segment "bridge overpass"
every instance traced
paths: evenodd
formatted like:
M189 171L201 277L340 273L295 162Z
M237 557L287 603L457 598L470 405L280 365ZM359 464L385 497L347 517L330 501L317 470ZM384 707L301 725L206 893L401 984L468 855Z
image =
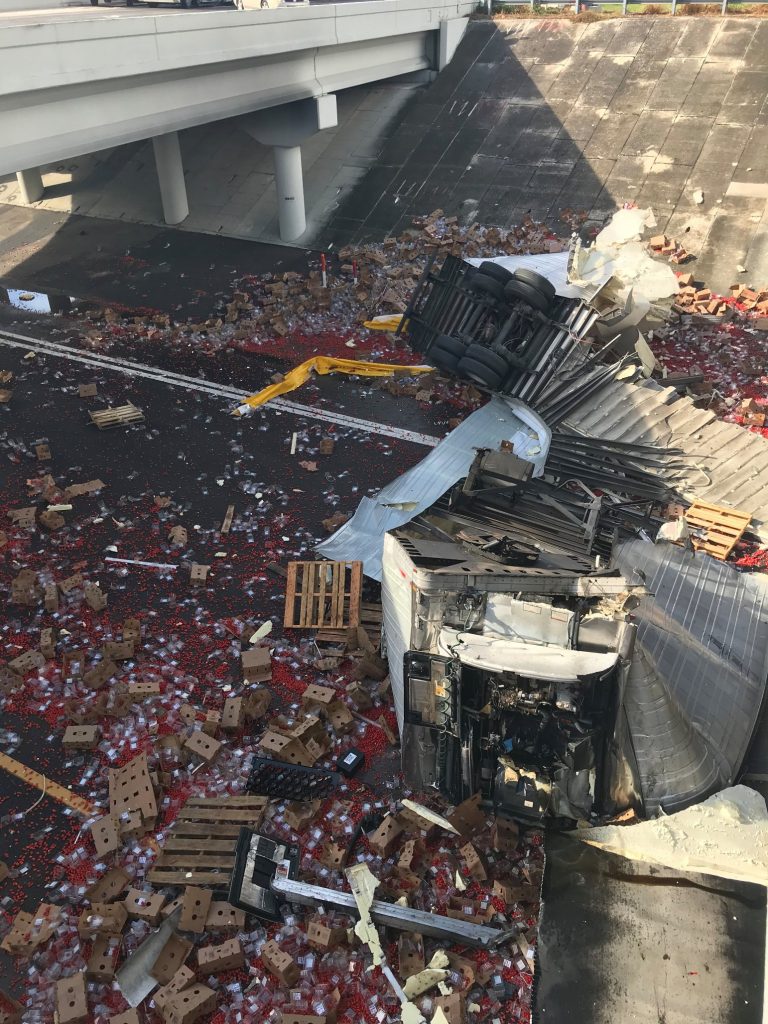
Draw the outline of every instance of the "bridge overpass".
M181 223L189 212L177 132L186 128L240 115L243 129L274 150L280 232L286 242L299 238L306 228L300 143L314 133L336 125L336 91L418 71L439 71L450 61L476 5L472 0L371 0L359 3L268 10L154 11L127 17L89 17L73 9L63 16L0 20L0 174L16 172L26 202L34 202L44 194L39 166L139 140L152 139L165 220L170 224Z

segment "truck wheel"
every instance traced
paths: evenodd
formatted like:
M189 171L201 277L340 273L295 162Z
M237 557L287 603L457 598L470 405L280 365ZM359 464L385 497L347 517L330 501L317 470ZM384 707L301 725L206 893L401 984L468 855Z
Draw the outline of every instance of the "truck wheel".
M521 301L534 309L544 313L548 312L552 304L551 300L535 287L521 280L514 279L506 285L504 292L507 302L513 303Z
M504 357L485 347L477 344L472 344L466 349L465 358L483 364L491 371L498 374L503 378L509 372L509 363Z
M498 281L504 286L513 276L512 272L500 265L490 261L483 261L478 268L479 272Z
M461 375L484 385L493 390L498 389L502 382L502 377L484 364L472 359L464 358L459 363L457 369Z
M537 272L524 268L517 268L510 277L526 283L538 290L552 301L556 298L556 290L550 281Z

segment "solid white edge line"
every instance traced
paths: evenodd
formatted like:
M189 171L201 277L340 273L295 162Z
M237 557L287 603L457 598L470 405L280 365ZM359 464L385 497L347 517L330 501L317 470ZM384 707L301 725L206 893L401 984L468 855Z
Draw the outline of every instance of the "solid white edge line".
M184 387L239 403L248 395L207 379L190 377L128 360L71 348L64 344L2 330L0 334L0 344L17 348L26 347L39 353L61 358L107 370L131 374L171 386ZM343 414L315 408L288 400L278 398L262 407L264 411L278 411L359 430L365 433L382 435L428 447L435 447L440 441L439 437L392 426Z

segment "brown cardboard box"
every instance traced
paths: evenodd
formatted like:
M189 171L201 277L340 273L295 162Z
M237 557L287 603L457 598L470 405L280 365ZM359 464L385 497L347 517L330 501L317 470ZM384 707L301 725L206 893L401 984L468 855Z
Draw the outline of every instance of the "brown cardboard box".
M104 610L107 606L107 597L102 591L99 585L94 583L89 582L84 585L85 601L93 611L98 612Z
M333 927L325 924L320 918L311 918L307 924L307 937L309 945L316 949L326 952L331 951L346 942L346 928L337 926Z
M206 763L210 764L216 759L222 747L222 743L214 738L208 735L201 730L194 730L183 744L185 750L199 757Z
M424 853L424 846L420 839L411 839L404 843L401 850L398 861L398 867L411 871L418 865L422 858Z
M272 696L268 689L261 687L257 687L246 695L244 702L245 714L247 719L253 721L257 720L263 717L270 705Z
M188 534L186 529L180 525L175 525L170 531L168 535L168 539L171 546L178 547L186 547L188 540Z
M326 841L323 845L322 852L320 856L320 860L322 864L334 870L341 870L345 865L347 857L349 853L349 848L332 841Z
M257 646L241 652L241 662L244 680L251 682L263 682L270 681L272 677L272 665L271 648L264 646Z
M494 849L501 852L512 853L516 850L519 839L519 829L516 823L509 819L498 817L495 821L492 830L492 844Z
M225 700L223 707L221 719L221 728L225 731L236 731L243 727L245 719L245 709L242 697L230 697Z
M245 922L245 914L243 910L234 907L226 901L213 901L209 906L205 927L207 931L238 931L244 928Z
M169 983L155 992L153 996L153 1000L158 1008L163 1011L169 1000L190 986L195 981L195 974L188 966L182 966L177 971Z
M99 935L108 936L119 936L122 932L128 916L122 903L101 903L97 902L82 910L78 922L78 933L81 939L88 939Z
M466 999L462 992L453 992L447 995L439 995L434 998L435 1006L441 1009L450 1024L466 1024Z
M66 596L78 589L83 588L84 584L84 576L80 573L75 573L58 584L60 592Z
M132 920L144 920L153 927L157 926L160 920L160 915L166 900L164 895L153 892L146 892L130 887L123 901L126 912Z
M10 875L10 870L8 866L4 861L0 861L0 884Z
M151 975L162 985L170 984L180 968L183 966L193 947L193 944L175 933L171 933L150 971Z
M288 763L301 765L307 767L312 767L317 759L307 749L300 741L269 730L267 730L260 739L260 745L266 756Z
M8 663L9 668L14 672L20 675L26 675L34 670L44 668L45 664L45 658L39 650L28 650L15 658Z
M92 903L108 903L120 896L127 888L130 877L122 868L117 867L110 869L97 881L92 884L85 892L85 898Z
M403 981L425 969L425 959L423 939L419 933L412 933L402 932L398 938L399 976Z
M204 976L242 968L245 964L245 955L238 939L232 938L217 946L209 946L198 949L197 954L197 968L200 975Z
M142 821L152 828L157 816L157 803L148 766L146 753L137 756L121 768L109 770L109 784L110 812L119 818L136 810L140 813Z
M294 801L287 804L284 816L285 821L295 832L300 832L310 824L317 815L323 802L320 799L312 801Z
M202 934L205 930L206 921L212 900L212 894L210 890L193 886L187 886L184 892L182 903L182 910L179 920L179 928L183 931L190 931L197 934Z
M486 823L486 815L481 805L482 798L481 794L477 793L457 806L452 813L447 816L450 822L464 837L468 837L475 831L482 829Z
M56 1010L58 1017L58 1024L87 1024L90 1019L87 999L86 980L85 973L81 971L66 978L59 980L56 985Z
M139 644L141 637L141 630L140 621L136 618L127 618L124 623L122 631L122 636L124 641L132 641Z
M136 701L142 700L151 697L160 695L161 691L160 681L156 679L145 679L147 680L135 681L128 683L128 692L131 698Z
M211 989L204 985L198 983L184 989L167 1001L164 1012L165 1020L170 1024L193 1024L202 1017L214 1010L217 1002L217 994Z
M118 667L113 661L106 659L96 664L83 675L83 683L88 687L92 689L97 690L104 686L118 671Z
M109 1019L109 1024L142 1024L137 1009L132 1008L116 1016L111 1016Z
M58 596L58 586L54 583L45 584L44 591L44 607L47 612L54 612L58 610L59 603Z
M97 854L101 859L108 854L117 850L120 846L120 840L116 818L112 815L104 815L91 823L91 832Z
M101 731L98 725L73 725L66 728L63 736L62 744L66 749L75 750L81 749L88 750L92 750L96 748L100 740Z
M261 952L261 958L265 966L282 985L290 987L298 980L300 973L298 966L288 954L282 951L273 939L264 945Z
M102 654L107 658L117 661L132 659L135 653L135 641L132 639L120 641L106 641L102 648Z
M471 843L467 843L460 848L460 853L465 862L468 871L471 877L477 881L485 881L488 877L483 861L475 847Z
M94 940L91 953L86 968L86 975L89 980L101 982L111 982L115 974L121 943L121 938L117 936L98 935Z
M46 660L50 660L54 658L55 654L55 637L53 628L48 627L41 630L39 648Z
M301 695L301 704L308 709L317 705L323 708L327 708L331 704L337 699L337 694L335 689L315 684L310 684Z
M352 731L355 724L355 720L349 708L341 701L334 701L327 707L326 711L329 722L337 735L345 735Z
M389 857L400 842L403 831L402 825L389 813L372 835L368 836L368 842L371 848L380 856L384 858Z

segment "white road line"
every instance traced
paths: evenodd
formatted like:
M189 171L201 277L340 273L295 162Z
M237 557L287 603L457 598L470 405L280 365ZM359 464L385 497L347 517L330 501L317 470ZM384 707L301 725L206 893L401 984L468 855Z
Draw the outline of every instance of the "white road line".
M15 348L20 348L106 370L125 373L129 375L211 395L239 405L249 394L203 378L192 377L129 360L97 353L87 353L63 344L3 330L0 334L0 345ZM277 411L333 424L367 433L390 437L429 447L435 447L440 441L439 437L305 405L289 400L277 398L261 408L265 411Z

